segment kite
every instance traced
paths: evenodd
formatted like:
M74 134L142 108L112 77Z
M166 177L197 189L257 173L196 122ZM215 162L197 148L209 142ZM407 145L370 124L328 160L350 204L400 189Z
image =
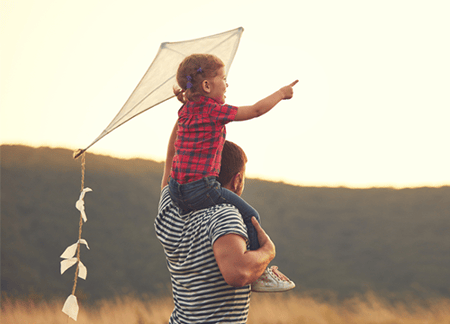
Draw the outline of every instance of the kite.
M225 65L225 72L228 73L239 44L244 29L241 27L236 29L206 37L186 41L162 43L154 60L124 105L107 127L91 144L84 149L80 149L74 152L75 159L81 156L81 192L75 207L80 211L79 230L77 242L67 247L61 255L60 270L62 274L73 266L77 264L72 292L65 301L62 311L76 322L79 308L75 294L78 277L86 280L87 274L87 269L80 259L80 248L82 243L89 249L87 241L81 238L83 223L87 221L84 202L85 193L92 191L92 189L84 187L85 163L85 152L99 140L126 122L155 106L174 97L173 88L176 84L176 74L179 65L184 58L192 54L198 53L213 54L220 58Z
M192 54L197 53L213 54L220 58L225 65L225 71L227 75L237 50L243 30L240 26L239 28L218 34L201 38L191 40L176 42L165 42L161 44L158 52L154 60L145 74L122 108L106 128L89 146L84 149L80 149L74 152L75 159L102 138L126 122L153 107L161 103L174 97L173 87L176 83L176 73L179 65L184 58Z

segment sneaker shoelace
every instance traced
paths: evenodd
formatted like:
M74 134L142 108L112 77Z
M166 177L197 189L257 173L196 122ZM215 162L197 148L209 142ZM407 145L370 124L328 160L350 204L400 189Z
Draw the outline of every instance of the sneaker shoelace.
M291 281L283 274L279 271L277 266L272 266L269 270L279 279L282 281L289 281L287 282Z

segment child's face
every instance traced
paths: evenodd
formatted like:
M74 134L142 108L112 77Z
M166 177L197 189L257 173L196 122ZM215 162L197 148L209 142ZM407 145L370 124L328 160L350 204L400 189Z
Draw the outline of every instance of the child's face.
M223 67L219 69L217 74L214 78L210 79L211 89L211 90L207 96L213 99L220 104L224 104L226 96L225 95L226 89L228 85L226 81L225 69Z

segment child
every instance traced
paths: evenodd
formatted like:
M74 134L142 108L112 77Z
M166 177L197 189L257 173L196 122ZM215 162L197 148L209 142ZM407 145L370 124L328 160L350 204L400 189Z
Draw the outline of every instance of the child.
M221 162L221 156L226 134L225 124L234 121L243 121L258 117L266 113L282 100L293 98L293 87L298 81L284 87L253 105L237 107L225 104L225 93L228 86L223 62L217 56L206 54L193 54L183 60L177 71L177 82L180 88L173 90L180 101L184 104L178 113L178 120L174 128L169 145L168 157L165 172L169 173L170 161L172 161L169 185L169 190L172 201L180 208L180 213L184 214L223 203L229 203L235 206L240 211L248 231L250 249L255 250L259 248L259 244L255 228L251 222L252 215L260 222L260 217L257 211L236 194L222 187L216 178L219 174ZM295 284L277 271L273 272L268 270L251 286L254 291L282 291L294 288Z

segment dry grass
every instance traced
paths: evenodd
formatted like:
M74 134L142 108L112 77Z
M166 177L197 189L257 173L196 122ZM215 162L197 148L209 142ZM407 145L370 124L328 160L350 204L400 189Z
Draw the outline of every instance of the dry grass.
M294 295L272 294L253 294L248 324L276 324L289 323L326 324L330 323L337 324L433 324L450 323L450 299L442 299L431 302L426 306L421 303L415 302L390 304L368 292L364 297L350 299L338 304L319 301L310 297L303 297ZM167 322L173 307L172 300L168 298L145 301L130 297L126 297L112 301L103 301L91 309L81 306L77 323L84 324L145 324L158 324ZM32 302L10 302L6 301L2 305L1 324L45 324L76 323L61 312L63 302L33 304Z
M429 306L423 306L424 302L397 303L393 305L377 297L372 293L368 293L364 296L350 299L338 304L318 301L310 297L291 296L287 299L278 294L262 295L253 294L248 324L280 324L284 323L327 324L331 323L336 324L430 324L450 323L450 299L442 299L427 303Z
M173 304L170 298L156 299L149 301L144 301L131 297L125 297L111 301L104 301L99 303L91 309L83 307L81 303L78 318L76 322L71 319L61 311L64 301L59 302L35 304L31 302L25 302L17 301L13 303L7 302L2 305L1 324L55 324L68 323L91 324L145 324L150 323L154 324L167 323L173 308Z

